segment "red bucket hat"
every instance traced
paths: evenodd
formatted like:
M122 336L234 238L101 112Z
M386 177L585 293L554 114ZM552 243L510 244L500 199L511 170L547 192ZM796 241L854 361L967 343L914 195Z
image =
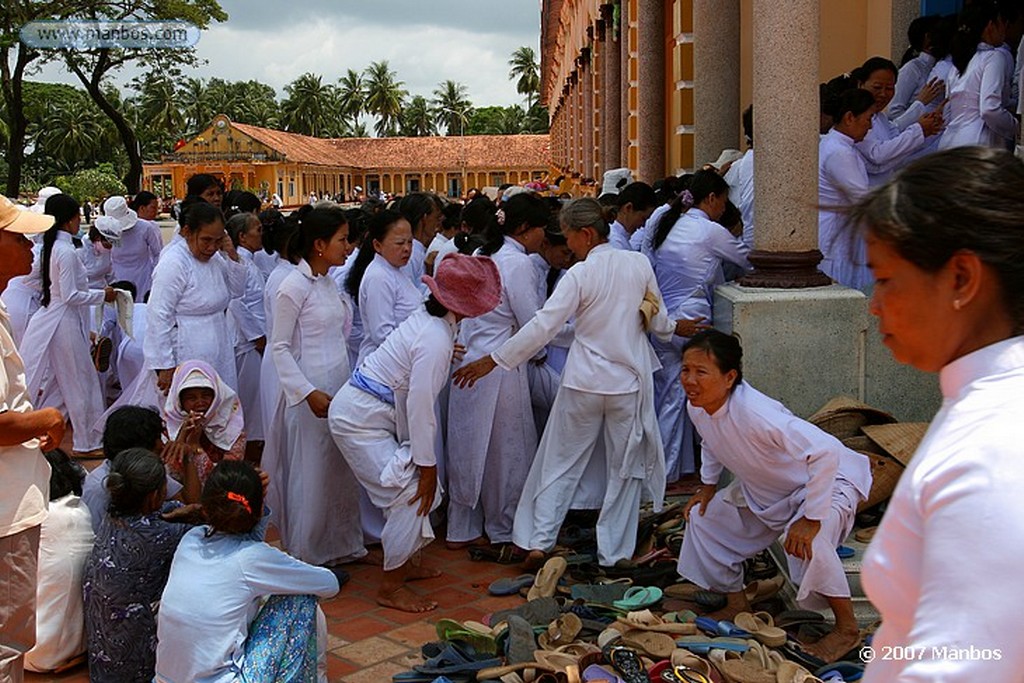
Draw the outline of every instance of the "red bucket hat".
M453 253L447 255L436 265L434 277L424 275L421 279L428 287L438 302L450 311L469 318L480 316L494 309L500 301L501 283L499 271L491 258L483 256L472 256Z

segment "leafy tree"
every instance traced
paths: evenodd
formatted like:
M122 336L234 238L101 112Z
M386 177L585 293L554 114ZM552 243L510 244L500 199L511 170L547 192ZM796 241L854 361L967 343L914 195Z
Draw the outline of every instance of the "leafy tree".
M335 115L337 99L333 85L323 83L321 75L306 73L284 87L288 97L281 105L281 122L287 131L318 137L328 137L334 135L339 126Z
M468 97L466 86L451 80L447 80L439 84L438 88L434 90L433 106L437 114L438 122L445 127L447 135L463 134L473 106Z
M534 100L539 94L540 80L539 65L533 48L524 45L515 51L508 63L510 68L509 79L516 80L517 92L526 96L527 110L532 108Z
M526 113L523 132L534 134L548 134L550 125L549 111L539 103L535 102Z
M135 63L147 70L161 69L166 70L179 65L197 65L194 48L152 50L148 48L103 48L91 49L62 49L56 52L67 68L74 73L97 106L113 123L117 130L129 162L124 182L129 192L134 193L140 189L143 169L141 149L137 135L128 118L107 96L110 91L103 86L110 75L130 63ZM185 21L201 29L207 27L211 21L223 21L228 18L216 0L134 0L128 3L121 0L80 0L68 3L70 10L63 18L82 20L106 19L117 21L136 20Z
M199 78L187 78L181 86L178 94L181 111L185 120L186 130L189 136L196 134L204 128L213 119L213 114L210 108L205 83Z
M341 115L354 124L364 111L366 96L365 84L361 75L352 69L348 69L346 75L338 80L338 101Z
M387 60L372 62L364 73L366 98L364 104L365 111L378 118L374 128L377 135L382 137L395 134L402 115L404 100L408 93L402 88L404 82L396 80L397 74L390 70Z
M108 196L127 194L127 189L114 173L112 166L106 165L101 167L79 171L69 176L60 176L55 179L55 185L81 202L87 199L95 201Z
M433 113L426 99L420 95L415 95L402 113L401 135L412 137L433 136L436 132Z

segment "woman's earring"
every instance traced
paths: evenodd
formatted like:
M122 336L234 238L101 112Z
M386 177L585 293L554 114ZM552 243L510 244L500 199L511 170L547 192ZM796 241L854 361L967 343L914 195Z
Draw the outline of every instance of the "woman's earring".
M959 311L961 308L961 302L958 298L953 301L953 306L954 310Z
M318 256L322 257L323 253L322 250L318 250L317 253Z

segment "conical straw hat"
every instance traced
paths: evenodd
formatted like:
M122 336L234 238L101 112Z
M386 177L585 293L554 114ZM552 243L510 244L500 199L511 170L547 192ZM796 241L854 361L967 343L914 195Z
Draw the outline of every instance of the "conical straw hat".
M810 417L808 421L840 439L844 439L859 435L863 425L896 422L895 418L890 414L872 407L856 399L845 396L841 396L832 399Z
M892 424L868 425L862 427L862 431L873 441L887 453L906 466L910 461L929 427L929 423L913 423L905 422Z

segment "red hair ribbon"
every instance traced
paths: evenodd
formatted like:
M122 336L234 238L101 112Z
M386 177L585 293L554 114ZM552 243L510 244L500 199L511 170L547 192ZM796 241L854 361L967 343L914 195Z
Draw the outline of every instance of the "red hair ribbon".
M240 503L245 509L249 514L252 514L252 510L249 502L244 495L233 492L227 492L226 496L228 500Z

